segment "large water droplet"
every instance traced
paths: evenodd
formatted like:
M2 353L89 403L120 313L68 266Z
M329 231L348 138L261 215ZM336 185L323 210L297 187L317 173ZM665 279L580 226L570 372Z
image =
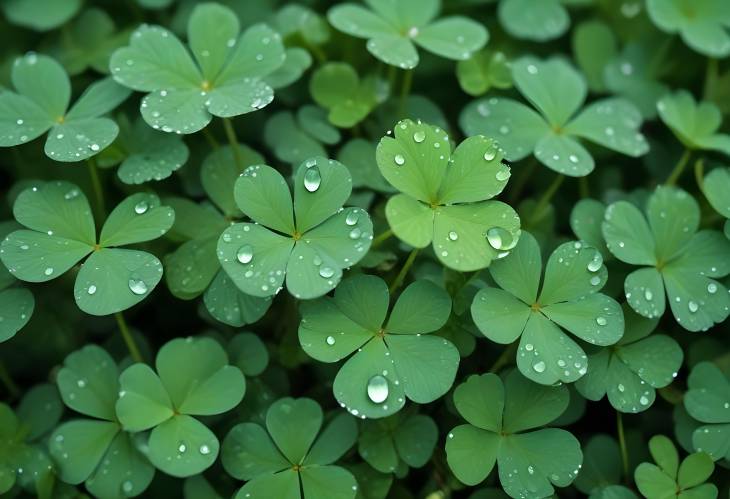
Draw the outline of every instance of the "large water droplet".
M345 221L347 225L352 226L356 224L358 222L359 218L359 214L357 211L353 210L348 213L346 217Z
M417 143L422 143L425 139L426 136L424 131L418 131L413 134L413 140Z
M144 294L149 290L145 282L141 280L137 279L130 278L128 282L128 286L131 291L136 295L142 295Z
M494 147L490 147L484 154L483 158L487 161L491 161L495 159L497 151Z
M539 361L532 366L535 371L539 373L545 372L546 366L545 362L541 361Z
M251 262L253 258L253 249L250 244L246 244L237 249L236 257L239 262L243 264L247 264Z
M140 201L135 205L134 210L136 214L143 214L148 211L149 206L147 202L145 201Z
M603 259L601 254L597 251L594 255L593 259L587 264L587 270L591 272L597 272L601 267L603 263Z
M324 266L319 269L319 275L324 278L331 278L334 274L335 272L333 268L326 266Z
M501 250L512 249L514 246L513 241L514 239L508 231L500 227L493 227L486 232L486 237L489 244L494 250Z
M396 165L401 166L405 163L405 159L403 155L399 154L398 154L394 156L394 161Z
M308 168L304 174L304 185L305 189L309 192L315 192L319 189L321 182L321 175L318 167L314 166L315 167Z
M378 404L383 402L387 399L389 392L388 380L383 375L375 375L368 380L367 391L369 399L374 403Z

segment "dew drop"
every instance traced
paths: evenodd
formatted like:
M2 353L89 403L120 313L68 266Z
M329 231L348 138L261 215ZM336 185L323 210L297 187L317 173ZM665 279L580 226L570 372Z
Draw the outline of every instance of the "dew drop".
M368 380L367 390L368 398L374 403L378 404L383 402L387 399L389 392L388 380L383 375L375 375Z
M646 289L644 292L644 297L647 301L651 301L653 298L653 294L651 290L650 289Z
M321 175L318 167L314 166L306 170L304 174L304 185L305 189L309 192L315 192L319 189L321 182Z
M185 444L182 442L181 442L178 447L178 451L181 453L182 453L186 452L187 448Z
M694 301L689 301L688 304L688 308L691 313L695 313L697 312L699 308L698 304Z
M618 391L622 393L625 391L625 388L623 384L618 384L617 387Z
M79 190L74 188L66 193L64 196L65 201L66 200L71 200L79 196Z
M355 240L361 237L362 233L361 229L360 229L356 227L350 231L349 236L350 239Z
M237 249L236 257L239 262L243 264L247 264L251 262L253 258L253 249L250 244L246 244Z
M458 240L458 234L454 231L450 231L448 235L449 240L454 241Z
M607 320L605 317L599 316L596 319L596 323L601 326L603 326L607 325Z
M87 292L90 295L92 295L96 293L97 289L97 287L93 284L88 287Z
M127 494L131 493L133 490L133 484L131 481L127 480L123 482L122 487L123 492Z
M54 270L52 267L48 267L44 270L44 274L47 276L51 276L49 275L53 274Z
M350 211L346 217L345 222L348 226L352 226L356 224L357 223L359 218L359 214L358 212L353 210L354 211Z
M577 156L572 154L570 155L569 156L569 161L574 164L577 164L579 160Z
M399 154L398 154L394 156L394 161L396 165L401 166L405 163L405 159L403 155Z
M597 272L601 267L603 263L603 259L601 254L597 251L594 255L593 259L587 264L587 270L591 272Z
M204 444L200 446L199 450L200 454L205 455L207 455L211 453L209 446L205 444Z
M502 250L511 249L514 247L513 242L513 238L508 231L500 227L493 227L486 232L486 237L489 244L494 250Z
M131 290L133 294L138 295L142 295L144 294L149 290L145 282L141 280L137 279L129 279L128 284L129 289Z
M326 344L330 346L332 346L334 345L336 341L334 337L330 335L331 336L327 336L326 340Z
M709 283L707 286L707 289L708 293L712 294L716 293L718 288L717 284L713 283Z
M145 213L148 211L149 207L148 203L145 201L140 201L134 206L134 210L136 214L140 214L140 215Z
M600 284L601 280L599 276L594 276L592 277L591 277L590 281L589 281L591 285L596 286Z
M511 173L509 169L502 169L496 172L495 176L496 180L500 181L504 181L509 179L511 175Z
M535 371L539 373L545 372L546 366L545 362L541 361L539 361L532 366Z
M417 143L422 143L425 139L426 136L424 131L418 131L413 134L413 140Z
M492 147L485 152L483 158L487 161L491 161L495 159L497 153L496 149Z
M644 405L648 405L649 401L647 397L642 395L639 400L640 404L646 406Z
M330 267L324 266L319 269L319 275L324 278L330 278L334 275L334 271L335 270Z

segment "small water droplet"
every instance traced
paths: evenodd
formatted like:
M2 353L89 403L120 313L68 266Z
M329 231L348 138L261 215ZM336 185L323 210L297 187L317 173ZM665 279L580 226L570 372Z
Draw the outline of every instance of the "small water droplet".
M144 281L138 279L134 279L130 278L128 282L128 286L131 291L136 295L143 295L148 291L148 287Z
M47 276L51 276L49 275L53 274L54 270L52 267L48 267L44 270L44 274Z
M713 283L709 283L707 286L707 289L708 293L712 294L716 293L718 288L717 284Z
M454 241L458 240L458 234L454 231L450 231L448 235L449 240Z
M546 366L545 362L541 361L539 361L532 366L535 371L539 373L545 372Z
M401 166L405 163L405 159L403 155L399 154L398 154L394 156L394 161L396 165Z
M511 175L511 173L509 169L500 169L495 175L496 180L500 181L504 181L509 179Z
M205 444L204 444L200 446L199 451L202 455L207 455L211 453L209 446Z
M368 380L367 390L368 398L374 403L378 404L383 402L387 399L389 392L388 380L383 375L375 375Z
M96 293L97 289L97 287L93 284L88 287L87 292L90 295L92 295Z
M424 131L418 131L413 134L413 140L417 143L422 143L425 139L426 135Z
M330 346L332 346L334 345L336 341L334 337L330 335L331 336L327 336L326 340L326 344Z
M495 159L497 153L496 148L492 147L486 151L483 156L486 161L491 161Z
M601 280L599 276L594 276L592 277L591 277L590 281L589 281L591 285L596 286L600 284Z
M623 393L625 390L625 388L623 384L618 384L617 387L618 391Z
M181 454L182 453L186 452L187 448L185 444L186 443L180 442L179 447L178 445L178 450Z
M149 208L148 202L144 201L140 201L135 205L134 210L136 214L141 214L139 215L146 213Z
M127 494L131 493L133 490L133 484L131 481L127 480L123 482L122 487L123 492Z
M639 400L640 404L643 405L648 405L649 401L649 399L645 396L642 395Z
M351 230L349 234L349 238L354 240L360 238L362 234L362 233L361 229L357 228L355 228Z
M359 218L359 214L357 211L353 210L348 213L346 217L345 221L347 225L352 226L356 224L358 222Z
M594 255L593 259L587 264L587 270L591 272L597 272L601 267L603 263L603 259L601 254L597 251Z
M579 159L576 155L572 154L570 155L569 156L569 161L574 164L577 164L579 160Z
M599 316L596 319L596 323L601 326L603 326L607 325L607 320L605 317Z
M64 196L65 201L66 200L71 200L76 198L79 194L79 190L75 188L66 193Z
M304 185L305 189L309 192L315 192L319 189L321 182L321 175L318 167L314 166L307 169L304 174Z
M644 292L644 297L647 301L651 301L653 298L653 294L651 290L647 288Z
M243 264L247 264L251 262L253 258L253 248L250 244L246 244L237 249L236 257L239 262Z
M326 266L324 266L319 269L319 275L324 278L331 278L334 274L335 272L333 268Z
M689 301L688 304L688 308L691 313L693 313L697 312L699 308L698 304L694 301Z

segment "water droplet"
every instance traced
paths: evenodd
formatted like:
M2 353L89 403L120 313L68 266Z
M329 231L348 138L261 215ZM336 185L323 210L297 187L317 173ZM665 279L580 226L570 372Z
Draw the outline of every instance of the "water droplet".
M315 192L319 189L321 182L321 175L318 167L314 166L315 167L308 168L304 174L304 185L305 189L309 192Z
M324 278L330 278L334 275L335 271L330 267L324 266L319 269L319 275Z
M358 221L359 217L359 213L358 212L353 210L348 213L346 217L345 221L347 225L351 226L355 225Z
M237 249L236 257L239 262L243 264L247 264L251 262L253 258L253 248L250 244L246 244Z
M623 384L618 384L617 387L618 391L623 393L625 390L625 388Z
M96 293L97 289L97 287L93 284L88 287L87 292L90 295L92 295Z
M644 297L647 301L651 301L653 298L653 294L651 290L647 288L644 292Z
M591 272L597 272L601 267L603 263L603 259L601 254L597 251L594 255L593 259L587 264L587 270Z
M182 453L186 452L187 448L185 444L186 443L181 442L178 447L178 451L181 453Z
M418 131L413 134L413 140L417 143L422 143L425 139L426 136L424 131Z
M688 308L691 313L693 313L697 312L699 308L698 304L694 301L689 301L688 304Z
M572 154L570 155L569 156L569 161L572 163L577 164L579 160L577 156Z
M367 390L368 398L374 403L378 404L384 402L387 398L389 394L388 380L381 375L375 375L368 380Z
M648 405L649 401L647 397L642 395L639 400L640 404L643 405Z
M541 361L539 361L532 366L535 371L539 373L545 372L546 366L545 362Z
M486 161L491 161L495 159L497 153L496 148L492 147L486 151L483 156Z
M531 351L535 348L534 347L532 344L528 343L525 346L525 350L530 351Z
M500 181L504 181L509 179L511 175L511 173L509 169L500 169L495 175L496 180Z
M599 276L594 276L592 277L591 277L590 281L589 281L591 285L596 286L600 284L601 280Z
M139 215L146 213L149 208L148 202L144 201L140 201L135 205L134 210L136 214L141 214Z
M454 241L458 240L458 234L454 231L450 231L448 235L449 240Z
M128 282L128 286L131 291L136 295L142 295L144 294L149 290L145 282L141 280L131 278Z
M403 155L399 154L398 154L394 156L394 161L396 165L401 166L405 163L405 159Z
M504 250L511 249L514 247L512 235L506 230L500 227L493 227L486 232L486 237L489 244L494 250Z
M122 487L123 492L128 494L132 492L133 490L133 485L131 481L127 480L123 482Z
M44 271L44 273L46 276L50 276L54 271L55 270L51 267L47 267Z
M199 451L202 455L207 455L211 453L209 446L205 444L204 444L200 446Z
M349 238L354 240L360 238L362 234L362 233L361 229L357 228L355 228L351 230L349 234Z
M334 345L336 341L334 337L330 335L331 336L327 336L326 340L326 344L330 346L332 346Z
M707 289L708 293L712 294L716 293L718 288L717 284L713 283L709 283L707 287Z
M71 200L79 196L79 190L75 188L66 193L64 196L65 201L66 200Z
M604 317L600 316L596 318L596 323L601 326L603 326L607 325L607 319Z
M89 148L93 151L99 151L100 147L98 144L94 143L89 146Z

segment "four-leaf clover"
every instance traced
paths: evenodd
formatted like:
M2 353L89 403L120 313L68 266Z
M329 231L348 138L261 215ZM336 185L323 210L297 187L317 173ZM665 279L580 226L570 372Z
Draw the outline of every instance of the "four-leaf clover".
M538 383L549 385L559 382L575 382L588 371L587 357L582 348L566 334L563 329L591 344L602 346L615 344L624 333L624 320L621 306L609 296L599 293L607 279L607 272L600 252L580 241L568 242L559 246L549 257L541 284L542 260L538 243L530 233L523 232L520 241L510 255L494 263L490 268L490 274L499 287L485 287L475 295L471 310L473 318L480 331L491 340L505 345L520 338L516 365L526 377Z
M432 244L437 258L445 265L458 271L472 271L487 267L492 261L505 255L518 242L520 221L516 212L507 204L490 199L503 191L510 176L510 168L501 162L502 154L495 141L482 136L469 137L452 151L448 135L440 128L404 119L394 127L394 137L384 137L377 146L376 157L378 166L385 179L402 193L390 198L386 206L386 217L395 235L408 244L420 249Z
M448 391L454 380L459 362L459 352L451 342L431 333L443 327L451 312L451 299L443 289L428 281L415 281L402 292L388 315L390 296L385 281L375 276L359 275L340 282L332 298L327 297L301 305L302 320L299 329L299 340L306 353L317 360L330 363L339 361L353 354L340 369L334 380L333 389L336 398L353 416L380 418L394 414L404 406L406 397L417 403L432 402Z
M583 76L562 59L539 60L531 57L526 57L513 62L512 74L515 85L520 92L540 113L517 101L507 98L490 97L475 101L465 108L460 117L461 128L469 135L482 133L495 138L505 150L505 157L510 161L517 161L532 153L543 165L562 174L577 177L588 175L595 167L594 158L578 139L582 139L633 157L644 155L649 148L644 136L638 131L642 120L641 115L632 103L622 98L608 98L593 102L578 112L586 99L587 87Z

